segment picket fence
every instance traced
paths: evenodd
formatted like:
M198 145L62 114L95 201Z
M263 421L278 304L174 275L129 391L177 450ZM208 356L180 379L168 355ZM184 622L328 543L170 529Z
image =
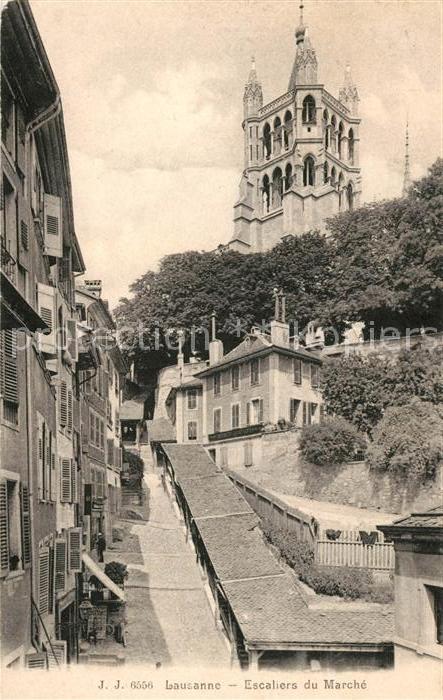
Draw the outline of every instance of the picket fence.
M377 532L377 541L373 544L363 544L359 531L352 530L350 531L342 531L336 540L331 540L322 532L316 544L316 562L323 565L334 566L343 566L385 571L393 571L395 566L395 557L393 543L385 541L383 533Z

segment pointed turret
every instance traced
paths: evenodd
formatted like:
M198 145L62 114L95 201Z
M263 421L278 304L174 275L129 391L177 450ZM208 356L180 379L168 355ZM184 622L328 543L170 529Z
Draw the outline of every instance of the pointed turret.
M263 103L263 98L262 87L257 75L254 56L251 60L251 67L247 83L246 82L243 100L244 106L244 117L245 119L251 116L256 116Z
M303 17L303 3L300 6L300 22L295 32L296 46L296 55L288 87L288 91L293 90L296 86L317 84L317 71L318 65L315 51L312 46L308 34L308 27L304 24Z
M350 65L347 63L344 78L344 84L339 93L339 99L350 111L353 116L357 116L358 112L358 107L359 97L357 88L353 80Z
M406 124L405 147L405 156L404 173L402 195L403 197L407 196L411 185L410 167L409 156L409 141L408 124L408 120Z

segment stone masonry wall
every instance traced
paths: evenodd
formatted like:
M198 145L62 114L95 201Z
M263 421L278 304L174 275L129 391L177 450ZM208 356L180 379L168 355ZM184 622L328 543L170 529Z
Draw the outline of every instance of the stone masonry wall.
M263 435L262 441L262 460L252 467L241 470L249 479L281 493L291 495L395 513L404 513L441 505L443 468L439 470L435 480L419 487L414 486L397 478L372 472L364 462L356 462L336 466L320 467L304 463L299 454L298 447L299 431L288 431Z

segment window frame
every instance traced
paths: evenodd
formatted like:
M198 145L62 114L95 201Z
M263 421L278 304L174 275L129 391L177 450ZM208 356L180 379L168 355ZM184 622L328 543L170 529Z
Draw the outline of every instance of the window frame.
M240 404L241 403L238 402L231 404L231 429L235 429L240 427L240 421L241 423L240 414L241 414L240 409ZM234 421L234 411L236 414L236 421ZM236 422L236 424L233 423Z
M190 441L196 441L198 437L198 424L196 420L192 420L187 422L187 440ZM191 426L195 426L195 430L191 431L190 428ZM191 432L195 432L195 436L191 436Z
M186 393L187 403L187 409L190 410L197 410L198 408L198 390L195 388L189 388L191 389L187 389ZM194 404L195 405L190 405L190 401L191 397L195 400L193 402Z
M231 369L231 388L232 392L236 392L240 390L240 369L239 365L234 365ZM234 380L234 371L236 375L236 383Z
M258 386L261 381L261 373L260 358L252 358L250 361L250 386ZM253 370L256 366L256 372ZM256 381L254 378L256 374Z
M221 394L221 374L220 372L216 372L213 376L213 395L216 396L220 396Z
M213 433L216 433L221 432L222 424L222 409L221 407L217 407L213 409ZM215 425L216 419L216 415L220 416L219 417L218 423L219 423L218 429L216 429L216 423Z

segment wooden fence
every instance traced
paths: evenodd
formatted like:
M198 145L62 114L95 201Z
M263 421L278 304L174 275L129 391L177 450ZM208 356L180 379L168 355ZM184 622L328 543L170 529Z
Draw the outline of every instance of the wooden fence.
M316 544L316 562L323 565L334 566L344 566L360 568L367 568L377 570L393 570L395 565L395 557L393 543L385 541L383 533L377 531L375 543L365 544L362 540L362 533L357 530L342 530L336 540L328 539L322 531Z
M262 518L270 521L277 527L285 529L294 534L297 539L305 541L315 545L318 535L319 529L319 525L315 518L310 516L287 504L261 487L240 476L235 472L226 469L225 472L232 482L235 484L254 511Z

